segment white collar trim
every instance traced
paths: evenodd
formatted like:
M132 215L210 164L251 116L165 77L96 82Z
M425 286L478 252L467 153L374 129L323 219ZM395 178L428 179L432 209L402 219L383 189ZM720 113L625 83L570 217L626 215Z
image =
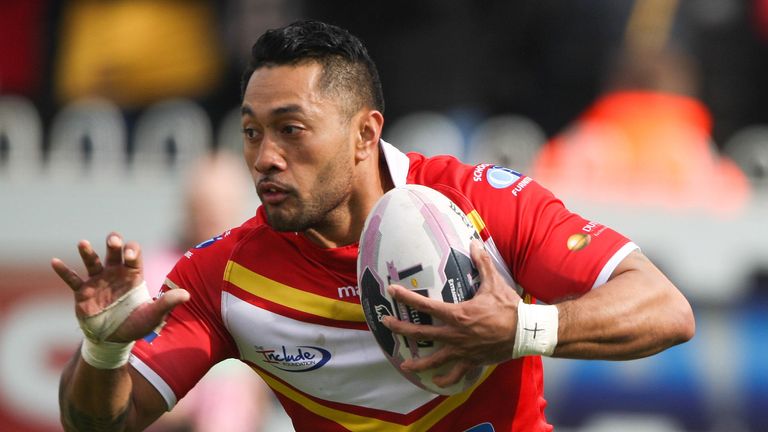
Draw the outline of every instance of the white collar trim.
M395 188L405 185L409 168L410 162L409 158L402 152L392 145L381 139L380 141L382 150Z

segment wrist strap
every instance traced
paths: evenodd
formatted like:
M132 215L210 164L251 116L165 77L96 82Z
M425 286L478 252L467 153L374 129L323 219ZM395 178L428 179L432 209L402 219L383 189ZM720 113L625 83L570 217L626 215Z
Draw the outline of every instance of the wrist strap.
M555 349L558 339L558 326L559 324L557 307L553 305L545 305L527 304L521 299L518 305L518 316L516 334L513 354L513 358L517 358L529 355L538 355L551 356Z
M91 316L78 319L81 328L87 339L97 342L102 342L114 332L137 307L152 300L148 292L146 283L143 280L140 284L128 291L101 311Z
M81 355L84 361L90 365L98 369L116 369L125 365L128 361L131 350L135 342L120 343L103 341L97 343L85 337L81 347Z

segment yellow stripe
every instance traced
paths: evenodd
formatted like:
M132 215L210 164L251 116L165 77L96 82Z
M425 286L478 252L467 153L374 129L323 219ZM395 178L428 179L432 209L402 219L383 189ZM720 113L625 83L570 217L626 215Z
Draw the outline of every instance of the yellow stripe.
M365 322L364 314L360 305L332 299L297 289L272 280L254 272L240 265L233 261L229 261L223 278L241 289L271 302L314 315L330 319L355 322Z
M410 432L427 430L459 406L464 403L479 385L486 380L496 366L489 367L485 374L475 385L465 392L448 397L431 411L412 424L404 425L362 416L328 407L316 402L265 373L258 368L251 366L260 375L271 388L315 414L335 422L349 430L365 432L370 431L379 431L383 430L397 432Z
M472 210L467 216L479 234L485 228L485 224L481 217L477 211L478 210Z

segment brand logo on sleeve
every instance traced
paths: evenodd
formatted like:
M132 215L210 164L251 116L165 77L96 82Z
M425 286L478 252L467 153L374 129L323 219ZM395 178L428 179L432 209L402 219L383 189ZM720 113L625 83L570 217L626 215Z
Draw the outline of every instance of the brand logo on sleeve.
M518 195L526 186L532 182L532 180L530 177L526 177L522 180L513 188L512 193L514 196L518 196Z
M498 166L494 166L486 171L486 180L493 188L502 189L509 187L519 179L522 175L522 174L508 168Z
M198 249L205 248L212 245L214 243L230 235L231 231L232 230L228 230L223 233L219 235L213 237L200 243L195 246L194 245L194 249Z
M480 164L476 166L473 172L473 180L474 182L478 182L482 181L482 176L483 172L487 167L491 166L491 164L483 163L485 164Z
M193 248L196 249L200 249L205 248L211 245L217 241L222 239L224 235L219 235L214 237L213 237L198 244Z
M327 350L323 348L312 346L298 346L294 348L290 348L283 346L278 349L272 349L256 346L256 352L262 355L262 361L286 372L308 372L319 368L326 364L331 358L331 353Z
M568 237L566 244L567 248L572 251L576 251L580 250L584 248L589 244L591 240L591 235L584 233L577 233Z

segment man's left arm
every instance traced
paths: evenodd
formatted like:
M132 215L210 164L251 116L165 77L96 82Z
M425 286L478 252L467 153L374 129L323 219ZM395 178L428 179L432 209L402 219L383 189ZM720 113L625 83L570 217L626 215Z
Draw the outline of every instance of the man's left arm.
M553 356L568 358L622 360L639 358L655 354L677 344L690 340L695 333L695 322L692 310L687 300L665 275L646 257L638 251L633 251L619 264L606 284L591 290L579 298L562 302L557 305L559 320L557 344Z
M563 301L555 305L523 305L514 289L508 285L498 273L488 253L477 244L473 244L470 254L480 273L482 283L474 298L463 303L453 304L425 298L399 286L391 286L391 292L396 300L410 305L441 320L446 325L440 326L417 325L387 317L384 322L392 331L419 339L443 341L446 345L442 349L427 357L405 361L401 367L408 370L419 371L434 368L451 361L457 361L456 365L450 373L437 379L438 384L446 386L457 382L464 374L478 365L498 363L520 356L519 345L515 345L516 334L525 334L529 339L532 332L518 332L520 306L528 308L523 330L540 331L536 317L552 317L556 308L557 337L552 356L569 358L623 360L645 357L691 339L695 330L695 321L688 301L651 261L638 251L632 252L619 263L606 283L577 298Z

